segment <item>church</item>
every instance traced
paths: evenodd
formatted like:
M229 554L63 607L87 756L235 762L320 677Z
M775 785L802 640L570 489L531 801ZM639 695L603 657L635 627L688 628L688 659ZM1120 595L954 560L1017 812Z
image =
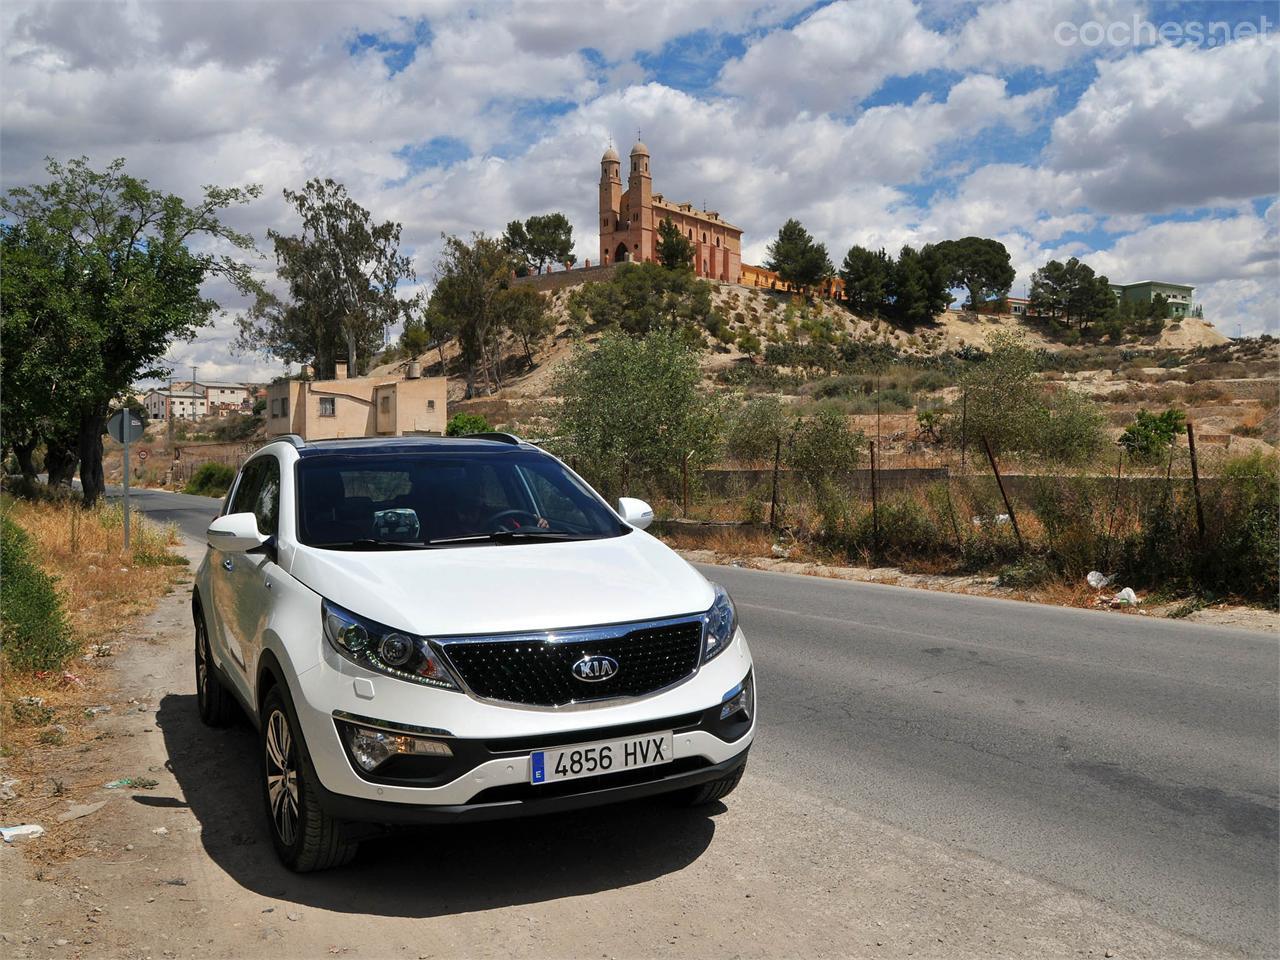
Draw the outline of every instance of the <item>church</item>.
M692 243L695 251L693 266L697 277L738 284L742 274L741 251L742 230L723 220L716 211L696 210L692 203L674 203L652 192L649 151L643 142L638 142L631 148L628 184L624 193L620 172L620 157L611 146L602 156L599 201L600 231L600 264L610 264L624 261L657 262L658 226L668 217Z

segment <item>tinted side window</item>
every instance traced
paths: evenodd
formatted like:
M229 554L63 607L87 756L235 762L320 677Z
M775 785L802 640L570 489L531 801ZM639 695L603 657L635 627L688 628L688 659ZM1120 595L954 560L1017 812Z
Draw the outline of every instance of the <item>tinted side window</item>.
M280 476L279 461L273 456L266 456L262 461L257 487L251 508L257 517L259 531L265 535L276 536L278 532L280 489Z
M262 476L262 460L253 460L242 469L241 477L227 511L229 514L245 512L253 512L253 505Z

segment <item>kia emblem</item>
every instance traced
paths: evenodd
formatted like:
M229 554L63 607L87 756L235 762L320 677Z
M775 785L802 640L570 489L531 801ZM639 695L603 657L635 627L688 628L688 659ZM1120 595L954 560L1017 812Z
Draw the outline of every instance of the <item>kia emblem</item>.
M585 655L573 665L572 672L577 679L586 682L599 682L612 678L618 672L619 664L614 658L601 655Z

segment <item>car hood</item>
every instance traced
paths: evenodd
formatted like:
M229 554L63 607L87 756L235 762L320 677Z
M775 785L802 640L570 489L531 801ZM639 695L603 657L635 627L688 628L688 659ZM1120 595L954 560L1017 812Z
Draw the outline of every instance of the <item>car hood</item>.
M544 630L653 619L706 611L714 600L713 590L701 574L661 542L637 529L625 535L601 540L488 545L429 550L343 551L296 547L289 572L313 591L352 612L405 631L430 636Z

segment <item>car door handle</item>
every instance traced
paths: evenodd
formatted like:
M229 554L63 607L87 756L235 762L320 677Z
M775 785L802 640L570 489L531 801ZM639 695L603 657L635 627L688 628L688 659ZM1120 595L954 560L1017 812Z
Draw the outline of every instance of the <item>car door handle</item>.
M234 561L230 558L225 558L222 562L223 569L229 572L234 569Z

